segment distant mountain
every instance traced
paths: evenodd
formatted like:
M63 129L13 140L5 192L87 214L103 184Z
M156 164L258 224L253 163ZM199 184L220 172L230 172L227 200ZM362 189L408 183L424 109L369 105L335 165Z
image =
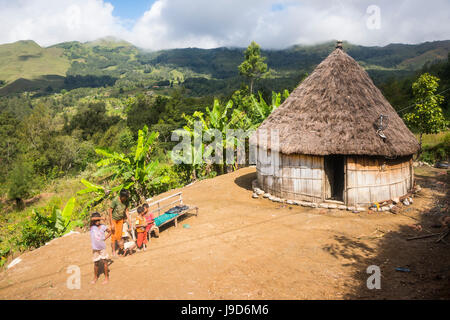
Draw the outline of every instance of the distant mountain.
M20 41L9 44L0 45L0 94L7 94L24 91L43 90L56 90L64 87L108 85L117 81L124 84L128 81L140 82L144 85L170 80L179 83L185 83L186 87L195 90L210 83L215 85L197 93L214 91L234 83L238 76L237 67L242 61L244 48L227 48L205 49L192 48L165 50L154 52L142 50L123 40L109 37L83 43L75 41L58 44L44 49L33 41ZM343 48L368 71L376 83L393 76L405 75L421 68L427 63L446 59L450 50L450 40L430 42L415 45L391 44L384 47L368 47L345 43ZM262 55L266 57L271 72L267 80L276 85L289 87L295 85L305 73L309 73L334 49L335 43L330 41L319 45L298 45L282 50L263 50Z
M28 79L32 79L46 75L56 75L65 76L67 71L70 66L70 60L63 56L64 50L57 48L41 48L35 41L20 41L10 44L0 45L0 80L11 82L21 78Z
M132 44L124 40L110 36L108 37L104 37L93 41L87 42L85 44L92 47L98 46L101 47L107 47L111 48L124 47L135 47Z

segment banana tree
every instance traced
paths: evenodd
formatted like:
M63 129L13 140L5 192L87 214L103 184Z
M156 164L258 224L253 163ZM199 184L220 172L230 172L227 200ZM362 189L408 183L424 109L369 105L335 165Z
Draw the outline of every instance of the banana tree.
M157 171L159 163L156 161L151 161L150 154L160 133L155 132L149 133L147 125L141 130L139 130L137 143L135 151L128 154L118 153L117 152L111 153L103 149L96 149L95 152L104 158L96 163L99 168L96 174L97 177L102 177L116 185L108 191L105 187L94 184L85 180L80 181L86 186L86 189L79 191L78 194L93 193L95 198L91 200L91 204L99 203L121 189L126 189L130 191L131 198L134 203L138 203L145 200L150 195L150 184L155 183L162 184L167 183L169 178L165 176L158 176Z
M119 191L121 186L116 187L109 190L102 186L94 184L82 178L81 182L86 188L77 192L77 195L92 194L94 195L94 198L88 200L85 204L83 210L83 214L87 215L89 210L97 205L107 198L112 192Z
M236 143L236 138L229 134L230 130L237 129L248 130L251 126L251 122L244 111L238 109L233 107L233 101L231 100L224 104L220 104L219 100L215 99L212 109L206 108L206 113L196 112L191 116L184 115L188 125L183 128L192 135L191 136L194 140L198 138L197 135L201 134L200 139L203 158L207 158L213 153L214 149L213 145L206 146L203 142L203 137L209 136L216 130L221 133L222 155L215 155L218 157L222 157L222 163L217 163L213 165L223 174L225 166L223 164L226 151L234 152L234 147ZM201 131L200 133L195 130L195 121L199 121L202 125ZM198 162L194 162L194 166L193 169L195 178L199 166ZM233 163L230 165L236 165L235 157L233 157Z
M71 220L73 211L75 204L76 200L73 196L67 203L63 209L64 210L59 209L57 206L53 206L51 210L51 214L47 216L48 215L43 214L36 210L32 209L33 216L37 224L46 228L50 234L49 233L49 238L54 238L58 237L71 230L76 223Z
M283 93L278 93L272 92L271 104L267 104L263 98L261 92L259 92L259 102L254 95L251 95L251 102L250 109L249 113L254 125L257 127L277 108L281 105L283 99L283 102L289 95L289 91L284 89Z
M205 146L203 139L204 132L209 129L209 125L202 112L197 111L191 116L183 114L183 118L187 121L187 125L180 129L174 131L178 136L183 137L187 134L190 141L189 145L183 147L183 149L181 153L172 152L171 157L178 165L176 166L183 171L187 181L191 179L196 180L204 175L204 174L208 169L210 165L203 162L203 157L205 154ZM195 122L200 122L201 126L200 130L197 130L198 126Z

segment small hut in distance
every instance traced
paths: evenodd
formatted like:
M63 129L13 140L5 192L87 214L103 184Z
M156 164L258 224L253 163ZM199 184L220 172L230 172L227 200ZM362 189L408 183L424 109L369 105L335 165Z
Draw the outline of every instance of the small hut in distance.
M338 42L335 50L323 61L261 125L251 139L257 146L257 179L260 189L280 199L305 201L315 203L334 202L349 206L362 206L403 196L413 187L413 176L412 156L420 149L416 139L393 108L374 84L365 70L342 49L342 42ZM273 141L279 141L278 146L272 146Z

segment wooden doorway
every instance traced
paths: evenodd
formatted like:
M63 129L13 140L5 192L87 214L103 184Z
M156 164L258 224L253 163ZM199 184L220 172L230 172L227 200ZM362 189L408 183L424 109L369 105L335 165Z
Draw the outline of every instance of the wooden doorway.
M345 178L344 174L345 166L345 157L340 155L333 155L324 157L325 179L325 200L333 200L343 202L344 200L344 196Z

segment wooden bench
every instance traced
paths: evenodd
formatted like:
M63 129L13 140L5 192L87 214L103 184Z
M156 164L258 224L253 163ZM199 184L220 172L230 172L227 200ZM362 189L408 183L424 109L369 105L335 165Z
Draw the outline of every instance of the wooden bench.
M149 206L149 209L155 219L167 211L173 208L178 205L182 206L184 205L182 195L182 191L153 202L150 201L153 199L147 199L146 201ZM179 218L187 214L198 216L198 207L194 206L186 205L188 208L179 212L176 216L163 222L157 227L160 227L174 221L175 228L177 227ZM134 233L137 210L136 208L130 211L132 223L133 233Z

